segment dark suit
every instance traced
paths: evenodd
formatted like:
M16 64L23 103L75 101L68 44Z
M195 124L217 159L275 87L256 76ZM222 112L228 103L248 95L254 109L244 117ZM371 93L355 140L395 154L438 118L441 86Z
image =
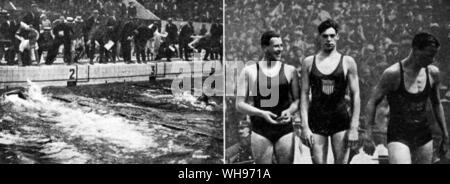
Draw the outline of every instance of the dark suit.
M127 39L130 37L134 35L136 33L134 32L137 27L137 25L131 21L126 21L122 26L122 27L119 38L121 43L121 46L122 56L125 62L131 62L131 40Z
M130 18L136 18L137 14L137 10L136 6L129 6L128 9L128 14Z
M204 27L202 27L200 31L200 35L202 36L206 35L207 31L208 30Z
M119 16L123 18L126 17L127 9L126 5L122 3L121 4L119 7Z
M15 58L18 48L19 42L20 41L15 38L15 35L20 25L18 22L13 21L9 21L9 23L7 22L2 23L0 27L0 32L3 36L4 39L9 41L9 44L4 45L4 47L8 49L5 53L5 61L6 59L8 65L14 65L15 63Z
M114 62L116 61L117 51L117 46L119 39L120 35L120 26L121 22L115 17L111 16L107 18L106 23L106 41L112 41L114 44L110 51L104 50L107 58L111 58L113 63Z
M89 46L87 43L89 41L89 37L91 30L100 24L98 17L96 20L93 16L92 16L88 18L84 24L83 30L83 34L85 45L86 54L91 55L91 50L95 53L95 43L91 43Z
M221 56L222 54L220 50L221 46L221 39L220 41L223 31L223 27L222 25L217 23L213 23L211 26L210 31L211 36L210 43L210 51L209 53L207 49L207 52L205 56L205 60L210 54L211 56L210 58L213 60L219 59L219 55Z
M105 47L105 45L111 40L112 42L111 32L112 32L106 25L102 25L100 26L96 26L91 32L89 36L90 44L91 48L90 49L91 51L89 55L90 61L92 65L93 61L93 60L95 56L95 52L91 52L95 49L95 47L97 41L100 53L100 59L99 63L107 63L109 58L109 52Z
M139 64L141 61L141 57L144 62L145 62L145 56L146 58L145 49L146 44L149 39L153 38L154 33L158 27L154 26L150 29L148 26L142 25L136 29L136 30L134 38L135 43L136 57Z
M169 45L177 43L178 31L178 29L176 25L172 23L173 24L167 24L165 30L168 34L166 41Z
M48 52L48 54L46 60L46 64L52 64L58 53L59 48L63 43L64 47L64 61L69 64L72 62L71 53L71 44L72 38L74 34L73 29L72 27L65 23L58 23L53 29L53 33L55 37L52 44L51 43L51 48ZM62 33L63 35L59 34Z
M179 38L180 56L180 58L183 54L183 50L184 52L185 61L186 60L190 59L189 58L190 49L188 45L192 40L191 36L194 34L194 27L189 24L187 24L182 27Z
M44 32L40 34L38 41L38 47L39 45L38 52L38 56L37 60L39 64L42 55L44 51L49 51L52 49L53 39L52 35L51 34L51 30L44 30Z

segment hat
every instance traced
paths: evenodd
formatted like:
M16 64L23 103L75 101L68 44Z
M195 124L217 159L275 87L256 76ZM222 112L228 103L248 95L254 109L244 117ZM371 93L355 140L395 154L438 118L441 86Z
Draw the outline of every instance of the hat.
M83 20L81 16L77 16L76 15L75 22L82 22Z
M93 10L93 13L99 13L99 11L97 10Z
M74 20L74 18L72 17L67 17L66 20L66 22L73 22Z
M8 12L6 11L2 11L4 10L0 11L0 16L7 16L8 14Z

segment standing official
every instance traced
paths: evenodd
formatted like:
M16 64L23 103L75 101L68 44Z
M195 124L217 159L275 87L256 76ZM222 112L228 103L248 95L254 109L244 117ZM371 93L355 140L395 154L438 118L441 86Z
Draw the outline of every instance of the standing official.
M46 60L46 64L49 65L53 63L58 53L59 47L64 44L64 62L69 65L72 63L72 59L71 48L72 38L74 33L72 28L69 24L73 22L73 18L69 17L68 17L66 21L67 22L59 22L53 29L53 34L55 37L51 46L51 48L48 52L48 54Z
M141 63L141 58L143 62L146 63L145 56L146 58L145 49L146 45L148 40L152 38L153 38L154 33L157 29L157 25L156 27L153 23L149 26L142 24L142 25L138 27L135 31L134 40L135 41L136 57L138 63Z
M119 40L120 34L119 36L120 30L120 22L117 18L116 16L116 12L112 9L110 16L107 18L106 23L106 43L108 47L104 50L105 52L105 56L107 59L111 58L111 60L114 64L116 62L117 52L117 45ZM109 45L113 44L112 45L112 46Z
M99 12L98 10L94 10L92 15L86 20L85 25L83 30L83 34L85 45L85 50L89 57L93 56L95 53L95 43L89 42L89 37L90 33L95 27L99 26L100 22L99 17ZM93 64L93 60L92 61L91 59L90 64Z
M130 3L129 1L128 14L129 18L132 19L136 18L137 14L137 8L132 0Z
M192 40L191 36L194 34L194 30L193 23L194 22L190 21L182 27L181 30L179 38L179 42L180 58L182 58L184 51L184 58L186 61L190 61L189 59L190 49L188 45Z
M121 30L120 36L121 50L122 56L124 60L125 63L132 63L131 58L131 43L133 39L134 34L137 27L136 23L132 20L128 20L130 21L126 21L123 25L123 27Z
M207 60L208 55L210 55L210 59L212 60L216 60L223 54L220 52L221 44L221 39L223 32L223 27L216 19L212 24L210 30L211 38L209 54L208 51L205 57Z
M19 28L19 23L17 20L13 19L9 13L6 13L1 17L5 19L1 24L0 27L0 33L3 35L4 39L8 41L8 42L9 43L4 45L5 51L5 60L7 61L7 65L14 65L15 63L15 58L17 51L19 42L15 36L16 33Z
M168 34L166 41L168 45L176 44L177 43L178 31L178 27L173 23L172 18L169 18L168 21L167 26L166 24L165 30Z
M200 36L205 36L207 33L206 25L204 24L202 24L200 31Z

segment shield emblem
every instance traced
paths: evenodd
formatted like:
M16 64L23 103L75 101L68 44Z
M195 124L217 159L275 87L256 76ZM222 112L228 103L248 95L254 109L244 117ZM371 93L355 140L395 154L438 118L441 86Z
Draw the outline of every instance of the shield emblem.
M328 95L332 94L334 92L334 88L335 82L334 80L322 80L322 92Z

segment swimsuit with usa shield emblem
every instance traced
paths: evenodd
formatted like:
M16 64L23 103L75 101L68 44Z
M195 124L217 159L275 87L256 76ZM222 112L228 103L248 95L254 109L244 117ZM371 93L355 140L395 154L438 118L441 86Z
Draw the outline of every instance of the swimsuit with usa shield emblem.
M333 80L322 79L322 92L328 95L331 95L334 91L334 87L335 81Z

